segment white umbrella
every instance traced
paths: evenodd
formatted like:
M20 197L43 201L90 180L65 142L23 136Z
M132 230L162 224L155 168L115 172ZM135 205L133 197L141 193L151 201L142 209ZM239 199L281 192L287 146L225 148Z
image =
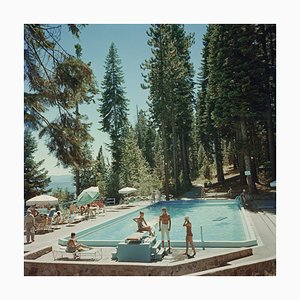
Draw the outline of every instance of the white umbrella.
M77 199L77 203L75 204L79 205L77 206L84 205L88 204L98 199L100 194L99 193L99 188L97 187L91 187L86 189L81 192Z
M35 205L39 206L40 205L53 205L58 204L58 199L52 196L46 195L38 195L40 196L36 196L26 201L26 206L30 206Z
M121 194L128 194L133 193L137 191L137 189L132 187L127 187L123 188L118 191L120 195Z

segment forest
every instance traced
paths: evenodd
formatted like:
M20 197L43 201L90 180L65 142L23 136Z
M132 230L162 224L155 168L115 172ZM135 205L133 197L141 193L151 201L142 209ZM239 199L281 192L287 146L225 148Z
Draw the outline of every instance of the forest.
M153 190L160 190L168 200L170 195L176 197L192 188L194 181L200 178L206 184L214 181L221 186L226 186L224 173L229 167L237 172L240 186L245 187L250 194L257 194L257 183L276 181L276 24L208 24L204 35L200 70L195 70L190 58L190 49L194 42L194 34L187 34L184 24L152 24L145 33L152 54L141 63L141 88L149 91L148 110L137 110L137 123L131 124L128 117L128 107L130 99L126 98L123 69L116 45L112 43L107 51L105 62L105 74L101 82L97 82L90 64L82 60L82 47L79 43L74 45L75 55L69 54L62 47L59 40L62 25L26 24L24 28L24 78L27 88L24 93L24 201L38 194L60 192L60 199L69 200L73 196L66 192L48 190L50 179L42 161L36 162L34 156L38 144L32 133L37 131L39 138L44 138L50 154L55 156L61 165L72 169L77 196L83 189L96 185L103 197L119 197L118 190L124 186L136 187L141 195L150 195ZM93 102L98 104L99 129L109 135L110 141L107 146L111 155L111 161L104 157L102 146L94 158L91 149L95 136L91 136L89 118L80 111L80 105L87 105ZM69 34L78 38L85 25L68 24ZM51 120L46 117L46 111L54 108L58 111L57 118Z

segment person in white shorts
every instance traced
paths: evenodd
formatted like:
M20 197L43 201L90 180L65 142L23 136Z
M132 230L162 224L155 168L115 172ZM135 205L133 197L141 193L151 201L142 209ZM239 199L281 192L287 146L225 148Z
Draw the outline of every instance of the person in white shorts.
M171 253L170 237L171 223L171 216L167 213L167 209L165 208L166 207L162 208L162 213L159 218L159 231L161 231L162 248L163 247L164 249L164 243L165 235L166 235L168 242L168 252Z

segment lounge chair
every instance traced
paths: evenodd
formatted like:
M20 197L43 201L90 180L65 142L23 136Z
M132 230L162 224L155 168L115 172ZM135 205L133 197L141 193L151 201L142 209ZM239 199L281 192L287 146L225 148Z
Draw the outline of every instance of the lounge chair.
M77 256L80 259L85 259L100 260L102 257L102 249L100 248L93 248L89 250L79 251L73 252L67 252L67 247L63 246L59 246L61 247L53 248L52 247L52 252L54 260L67 258L70 259L76 259Z

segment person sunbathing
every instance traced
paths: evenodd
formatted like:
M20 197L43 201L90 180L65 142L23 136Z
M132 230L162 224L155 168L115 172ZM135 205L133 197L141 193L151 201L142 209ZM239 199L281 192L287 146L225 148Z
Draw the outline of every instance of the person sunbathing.
M141 211L139 217L133 219L138 225L138 230L136 231L141 232L148 231L152 237L153 235L154 237L154 233L151 226L148 226L148 225L144 218L144 212ZM145 224L146 226L143 225Z
M92 248L83 244L78 243L76 238L76 234L75 233L71 233L71 237L67 243L67 247L66 252L74 253L75 255L74 254L75 259L78 259L79 257L76 253L77 251L81 251L88 250L92 249Z

